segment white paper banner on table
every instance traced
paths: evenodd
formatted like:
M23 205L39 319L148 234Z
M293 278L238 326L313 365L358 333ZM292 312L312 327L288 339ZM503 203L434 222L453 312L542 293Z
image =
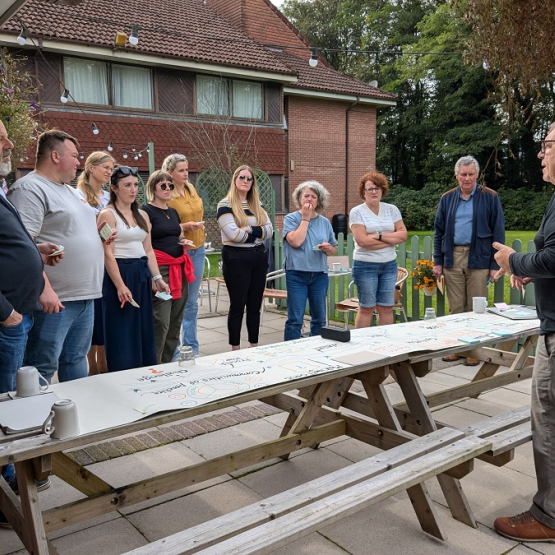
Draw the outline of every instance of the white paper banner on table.
M82 433L105 429L135 421L155 412L196 407L224 397L230 397L255 389L286 382L351 366L346 360L360 360L356 353L372 352L385 358L409 352L437 350L465 344L460 338L473 338L480 342L491 338L493 344L502 341L502 335L517 333L539 327L539 320L514 321L490 314L465 313L442 318L435 321L419 321L393 325L352 330L350 342L344 343L323 339L319 336L200 358L194 367L182 368L173 363L94 376L51 386L60 398L72 399L77 404ZM346 355L354 357L337 360Z

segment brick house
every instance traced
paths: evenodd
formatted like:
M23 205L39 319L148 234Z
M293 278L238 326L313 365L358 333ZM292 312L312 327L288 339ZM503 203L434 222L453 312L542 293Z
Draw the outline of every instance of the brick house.
M308 43L269 0L160 0L154 4L140 0L84 0L76 6L61 5L41 0L29 0L0 29L0 44L28 58L24 69L36 77L40 87L38 103L45 111L42 116L44 125L66 130L79 140L84 158L93 150L106 150L109 143L118 162L138 166L143 176L148 175L147 142L153 142L155 167L159 168L165 155L179 151L189 156L192 181L209 163L214 153L226 152L225 142L235 142L244 159L269 174L276 194L277 213L288 212L290 190L306 179L318 179L330 190L332 202L327 214L344 213L360 201L356 192L356 181L364 172L375 167L376 109L395 105L395 96L333 70L321 55L316 68L308 64L312 53ZM32 157L15 163L20 170L32 169L34 161ZM28 34L25 46L15 41L24 26ZM125 37L137 31L138 43L134 45ZM66 88L69 93L67 104L60 100ZM115 46L117 32L123 40L122 46ZM99 134L93 134L93 123ZM139 151L143 156L133 159Z

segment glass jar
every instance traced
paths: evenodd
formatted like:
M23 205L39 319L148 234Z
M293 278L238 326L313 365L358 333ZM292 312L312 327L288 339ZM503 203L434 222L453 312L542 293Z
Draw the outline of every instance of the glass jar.
M178 366L182 367L191 366L195 365L195 359L192 347L190 346L183 346L179 348Z
M432 307L425 309L424 320L436 320L436 316L435 309Z

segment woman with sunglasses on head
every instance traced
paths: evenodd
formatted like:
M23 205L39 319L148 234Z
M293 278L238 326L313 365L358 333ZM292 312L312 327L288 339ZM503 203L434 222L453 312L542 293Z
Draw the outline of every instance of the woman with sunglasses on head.
M198 300L204 268L205 250L204 245L206 238L204 223L203 203L195 188L188 180L188 161L186 156L182 154L172 154L163 161L162 170L170 174L175 188L168 205L178 211L185 239L193 242L192 248L188 252L194 266L195 280L189 284L188 298L185 307L182 325L182 345L191 346L195 355L199 356L199 346L197 333Z
M217 216L222 238L223 247L222 251L223 275L228 290L230 301L230 308L228 316L229 343L234 351L240 349L240 335L244 310L246 305L247 313L246 322L250 347L258 346L261 306L268 268L268 255L264 248L264 240L272 236L273 230L270 220L260 201L255 175L248 166L244 165L236 169L233 176L228 195L218 203Z
M84 169L79 177L77 185L77 192L93 209L96 216L107 206L110 196L108 191L103 190L103 185L108 184L115 164L114 158L106 152L98 151L90 154L86 160ZM94 299L94 323L91 347L87 356L89 368L89 375L93 375L107 372L106 353L105 355L103 321L102 298Z
M353 256L352 276L358 291L359 307L355 322L355 328L370 327L375 307L377 308L379 325L393 324L393 306L395 302L395 285L397 278L397 256L395 246L407 240L407 231L398 207L380 201L389 191L388 179L380 172L372 171L360 177L358 191L363 203L353 208L350 213L350 227L355 240L355 248Z
M152 297L152 290L169 293L169 288L161 276L151 244L150 223L149 216L138 207L137 199L138 187L138 169L120 165L111 174L110 201L107 208L100 213L99 219L104 220L113 228L117 228L117 236L115 241L109 245L104 244L106 271L103 284L103 300L105 340L108 372L153 365L157 363L153 320Z
M171 362L179 341L179 336L188 290L188 282L195 279L192 261L186 252L192 245L184 238L179 216L176 210L167 205L174 188L170 174L160 170L154 172L150 177L146 186L146 193L149 203L141 207L149 216L151 227L151 240L160 272L164 281L169 283L172 299L165 299L155 295L153 299L154 326L157 358L158 363L164 363Z

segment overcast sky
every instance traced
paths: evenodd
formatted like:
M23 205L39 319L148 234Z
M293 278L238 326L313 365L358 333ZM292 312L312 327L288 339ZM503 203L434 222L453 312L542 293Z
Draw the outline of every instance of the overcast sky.
M271 1L275 6L280 7L284 0L271 0Z

